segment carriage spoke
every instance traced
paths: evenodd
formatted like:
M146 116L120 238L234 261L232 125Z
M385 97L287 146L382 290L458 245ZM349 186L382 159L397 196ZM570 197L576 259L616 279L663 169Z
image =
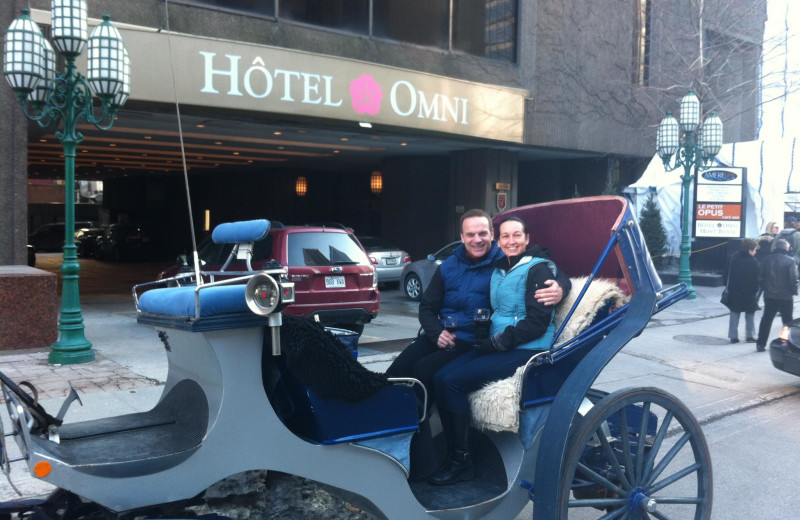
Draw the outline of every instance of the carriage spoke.
M596 433L605 452L608 459L607 462L611 464L623 488L627 489L631 489L632 487L628 481L625 474L620 465L617 457L607 439L603 433L601 428L597 428Z
M682 449L690 439L689 433L685 433L678 442L673 446L659 463L648 476L646 481L643 483L644 487L650 487L653 483L672 461Z
M667 487L675 482L692 473L697 471L703 467L700 463L696 463L690 466L689 466L667 478L655 483L651 486L648 486L648 493L653 494Z
M640 483L645 480L649 480L649 475L652 470L655 460L655 458L659 451L668 431L670 425L674 416L671 411L668 410L660 426L645 465L645 470L641 475Z
M610 490L622 496L626 496L627 492L619 487L584 464L579 462L576 468L576 473L579 472L588 479L597 484L601 485Z
M575 499L569 500L569 508L588 507L598 508L627 506L628 502L628 498L594 498L590 499Z
M670 517L669 517L658 511L656 511L652 513L653 514L651 515L660 520L670 520Z
M625 474L630 482L635 482L636 477L634 473L633 463L632 462L630 448L630 440L628 432L627 414L624 408L620 410L620 425L622 444L622 449L624 457ZM643 442L643 439L639 435L639 443Z
M643 464L645 443L642 441L646 438L647 424L649 416L650 406L650 402L644 402L642 408L642 417L638 434L639 442L637 446L636 461L636 482L641 481L644 477L644 469Z

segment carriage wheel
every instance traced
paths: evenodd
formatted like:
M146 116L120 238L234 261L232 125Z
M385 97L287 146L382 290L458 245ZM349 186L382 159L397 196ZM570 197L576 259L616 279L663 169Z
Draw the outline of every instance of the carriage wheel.
M712 471L708 447L699 424L686 406L669 393L653 388L637 388L617 391L600 400L587 415L574 423L571 429L560 490L560 518L645 519L685 519L706 520L710 518L712 501Z

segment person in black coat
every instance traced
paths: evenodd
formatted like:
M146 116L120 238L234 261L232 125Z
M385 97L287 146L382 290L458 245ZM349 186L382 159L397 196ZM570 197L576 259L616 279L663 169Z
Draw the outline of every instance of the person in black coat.
M745 312L745 336L747 342L756 342L756 337L754 321L754 314L758 307L757 302L759 263L754 257L759 243L752 239L747 238L741 241L741 249L732 256L728 268L727 288L729 295L727 306L730 310L728 335L731 343L738 343L738 327L741 313Z
M764 292L764 310L760 324L757 342L757 352L765 351L767 340L775 315L780 312L783 325L789 326L793 319L793 297L798 293L798 269L793 257L789 254L789 245L786 240L775 238L775 249L761 265L759 273L759 282Z

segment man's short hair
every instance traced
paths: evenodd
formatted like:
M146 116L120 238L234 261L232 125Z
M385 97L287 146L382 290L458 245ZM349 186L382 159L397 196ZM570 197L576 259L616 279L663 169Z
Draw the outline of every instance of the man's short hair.
M790 216L785 219L786 224L787 224L793 227L798 221L798 219L792 216Z
M778 250L788 251L789 249L789 242L783 239L777 239L775 242L775 249Z
M754 239L746 238L742 240L741 245L741 250L747 252L755 249L758 247L758 243Z
M480 217L486 218L488 223L491 228L492 225L492 220L489 214L485 210L475 208L467 211L463 214L460 220L460 230L463 230L463 224L465 220L469 218Z

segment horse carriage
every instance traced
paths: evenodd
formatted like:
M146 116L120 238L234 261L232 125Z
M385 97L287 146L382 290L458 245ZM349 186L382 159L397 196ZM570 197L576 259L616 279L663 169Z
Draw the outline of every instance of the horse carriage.
M577 518L710 518L712 495L712 467L703 433L689 410L674 397L656 388L632 388L609 393L590 388L605 365L633 338L641 333L653 314L686 296L684 285L663 288L651 262L633 212L624 198L592 197L521 207L499 216L517 215L526 222L535 242L548 246L555 264L575 278L570 296L557 310L557 336L549 350L537 353L511 380L498 382L472 396L478 474L475 480L442 487L408 479L412 469L411 442L427 410L417 402L424 389L415 379L391 380L363 369L334 337L312 322L282 315L281 309L293 301L295 291L284 266L275 263L258 272L195 273L198 285L163 287L164 280L134 287L138 323L154 328L167 353L169 372L161 398L151 411L72 423L65 419L71 397L54 418L23 387L1 376L10 429L3 439L3 467L14 461L26 464L31 475L58 488L49 496L0 504L2 516L72 519L98 515L110 517L180 517L181 506L224 478L249 470L279 471L317 481L380 517L395 519L513 519L532 501L534 519ZM234 244L231 256L249 261L253 243L267 235L269 223L263 220L223 224L214 229L213 240ZM20 454L10 461L5 447L12 436Z

